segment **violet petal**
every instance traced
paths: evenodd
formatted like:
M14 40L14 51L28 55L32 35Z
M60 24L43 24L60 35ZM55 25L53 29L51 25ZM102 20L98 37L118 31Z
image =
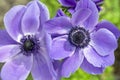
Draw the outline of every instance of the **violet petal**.
M19 46L18 45L14 45L10 44L12 45L8 45L0 47L0 62L6 62L7 61L14 56L20 52Z
M19 6L16 6L11 9L5 14L4 21L5 27L8 33L14 40L18 41L20 36L22 35L21 27L20 22L22 17L25 10L25 6L21 5L17 5Z
M9 79L14 80L25 80L29 74L32 67L33 61L33 56L29 56L29 57L22 54L21 54L19 55L18 55L15 57L10 61L9 61L6 63L5 64L2 68L1 75L2 80L11 80ZM7 78L6 76L7 74Z
M13 40L6 30L0 30L0 46L2 46L12 44L16 44L17 42Z
M40 22L39 24L40 20L39 22L39 17L40 13L39 8L36 2L34 1L33 3L28 6L24 15L22 19L22 30L24 34L24 35L28 34L32 33L30 34L35 34L36 32L39 28Z
M51 58L56 59L62 59L66 57L68 57L74 53L75 49L75 47L71 45L67 39L67 36L65 35L63 36L61 36L53 39L52 44L52 46L50 54Z
M56 17L46 22L44 28L45 26L45 30L49 33L54 34L66 34L72 27L72 25L70 21L70 18L63 16L61 17Z
M109 30L115 35L117 39L120 37L120 30L113 24L108 21L104 20L105 21L100 21L102 22L98 23L96 27L98 27L96 29L98 30L102 28L105 28Z
M86 8L82 8L78 10L72 15L72 21L73 25L78 25L83 24L84 21L88 19L88 18L91 14L91 10Z
M70 73L73 73L79 68L83 61L84 57L83 53L81 52L83 51L76 50L76 52L71 56L65 60L62 66L62 68L61 72L62 76L67 77L68 77L72 74Z
M104 69L103 67L95 67L92 65L84 58L84 60L80 67L81 68L86 72L92 74L99 74L103 73Z
M102 28L92 34L91 37L91 42L90 43L95 50L96 50L99 55L104 56L111 54L108 52L114 52L114 51L117 47L117 42L116 38L113 34L113 33L108 30L104 28Z

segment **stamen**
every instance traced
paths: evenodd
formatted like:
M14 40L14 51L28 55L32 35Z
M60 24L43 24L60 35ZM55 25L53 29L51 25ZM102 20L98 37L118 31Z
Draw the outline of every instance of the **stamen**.
M25 36L21 39L21 43L22 43L20 47L21 47L21 51L24 55L29 56L27 55L31 55L31 53L34 54L38 53L39 47L40 49L40 44L38 39L34 36L27 35L29 36Z
M79 27L75 27L71 29L69 33L69 38L68 38L70 43L75 46L78 47L83 48L87 46L90 40L90 37L89 32L84 29L85 28Z

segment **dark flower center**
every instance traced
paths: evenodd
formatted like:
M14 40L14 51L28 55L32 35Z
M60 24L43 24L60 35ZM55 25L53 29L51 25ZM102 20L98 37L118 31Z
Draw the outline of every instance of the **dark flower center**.
M21 40L21 44L22 42L21 47L21 51L23 54L28 56L29 55L32 53L33 54L34 53L35 54L36 52L37 54L40 47L39 39L38 41L37 38L34 36L27 35L29 36L24 36Z
M84 29L85 28L79 27L75 27L71 29L69 33L69 42L75 46L78 47L83 48L87 46L90 40L89 32Z
M77 45L78 44L82 43L85 37L83 33L79 31L74 32L71 36L72 36L71 41L72 39L73 43Z
M32 51L35 45L34 41L30 40L26 40L24 43L23 47L26 52L28 51Z

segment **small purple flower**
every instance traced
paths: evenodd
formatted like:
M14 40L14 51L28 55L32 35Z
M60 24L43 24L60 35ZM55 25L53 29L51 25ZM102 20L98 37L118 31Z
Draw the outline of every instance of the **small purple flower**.
M6 13L4 18L4 22L6 30L0 30L0 62L5 62L4 66L2 68L1 72L1 76L2 80L26 80L26 79L30 72L31 72L32 76L34 80L56 80L56 74L54 70L46 48L50 48L48 47L49 43L49 37L45 32L44 34L43 26L44 22L49 19L49 13L47 7L43 4L37 0L36 0L29 2L26 6L22 5L15 6Z
M85 71L91 74L98 74L102 73L104 69L108 66L112 65L114 62L114 51L117 47L117 40L120 35L120 32L114 25L107 21L100 21L102 22L98 23L98 15L92 15L94 10L96 11L96 8L94 4L93 4L91 0L89 3L91 5L85 5L88 3L83 4L81 3L80 9L76 9L78 10L72 15L72 18L66 17L67 16L56 17L46 22L45 27L46 30L49 34L57 36L53 37L51 45L50 54L51 58L55 59L56 60L64 60L61 67L61 76L64 77L69 77L71 73L75 72L79 67L83 69Z
M69 9L68 8L69 12L73 13L74 12L77 5L80 5L79 2L84 2L90 4L88 2L90 1L88 0L58 0L61 5L65 7L68 7ZM99 11L102 9L100 7L103 2L103 0L90 0L93 1L95 3L98 10Z

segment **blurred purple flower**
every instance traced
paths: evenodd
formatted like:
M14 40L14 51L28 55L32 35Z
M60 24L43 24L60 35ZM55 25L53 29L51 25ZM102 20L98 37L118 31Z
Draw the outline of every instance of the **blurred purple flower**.
M77 5L81 5L78 3L82 1L83 3L83 1L87 3L88 2L90 1L88 0L58 0L61 5L68 8L69 12L73 13L74 12ZM100 7L103 2L103 0L90 0L93 1L95 3L98 10L99 11L102 9ZM89 6L89 3L88 4Z
M101 5L102 5L104 0L92 0L96 5L98 9L99 12L101 9Z
M56 13L56 16L54 17L65 16L67 15L61 10L63 9L58 9Z
M72 18L70 18L66 16L56 17L46 22L45 26L45 29L49 34L54 35L53 39L51 43L50 54L51 58L55 59L56 60L60 60L64 59L64 60L61 67L61 76L64 77L69 77L71 73L75 72L79 67L83 69L85 71L91 74L101 74L106 67L112 65L114 62L114 51L117 47L117 40L120 35L120 31L111 23L107 21L100 21L102 22L98 23L98 12L96 7L91 0L83 4L83 0L79 0L82 1L78 4L81 4L74 14L73 13ZM90 3L89 4L89 5L86 4Z
M34 80L56 80L56 74L53 68L53 66L49 57L47 53L48 53L46 49L50 47L46 46L49 45L49 37L45 32L44 34L43 28L42 28L45 21L49 19L49 13L47 7L43 4L37 0L36 0L29 2L26 6L22 5L19 5L14 7L7 12L4 18L4 22L6 30L0 30L0 62L5 62L4 66L2 68L1 72L1 76L2 80L26 80L26 79L30 72L31 72L32 76Z

